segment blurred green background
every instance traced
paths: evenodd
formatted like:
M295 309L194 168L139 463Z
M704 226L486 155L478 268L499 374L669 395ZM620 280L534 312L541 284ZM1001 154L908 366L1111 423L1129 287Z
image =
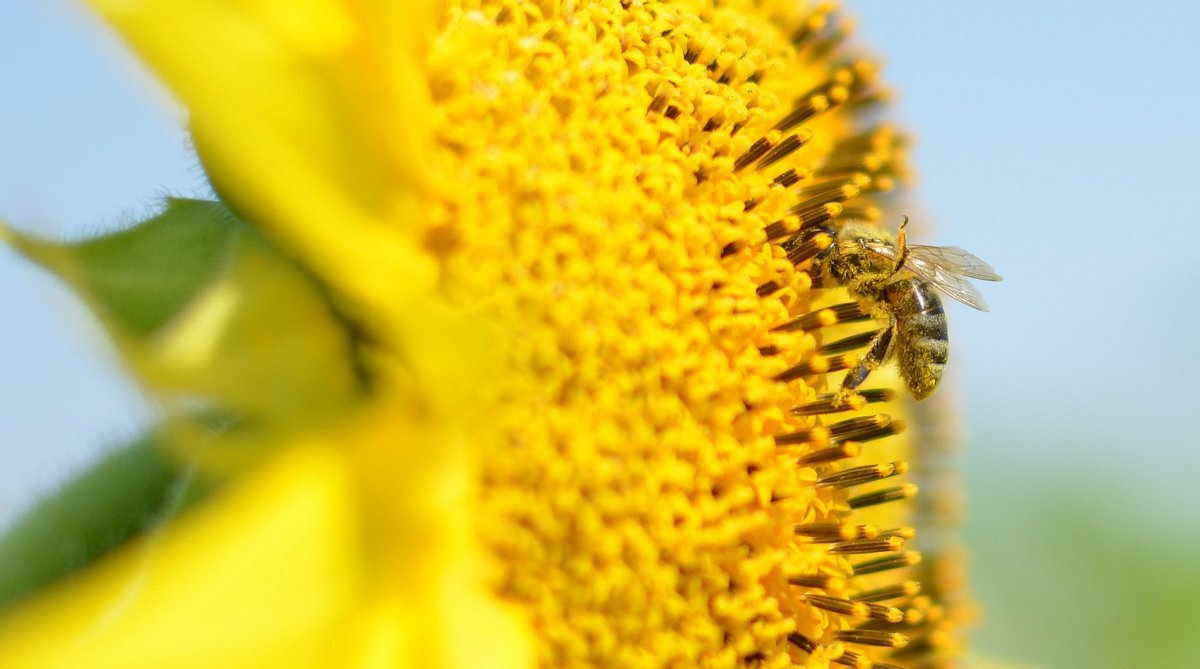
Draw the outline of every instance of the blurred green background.
M984 286L992 314L950 306L954 352L951 374L963 391L973 588L987 613L975 635L979 653L1048 668L1200 668L1200 497L1194 483L1200 460L1193 433L1200 351L1194 344L1200 291L1200 179L1200 39L1200 6L1179 2L1005 2L970 3L861 0L850 5L864 43L883 57L901 121L915 132L920 206L913 210L916 241L964 246L988 260L1006 277L1004 283ZM111 228L151 210L163 194L204 195L205 181L188 149L180 113L109 35L68 3L0 3L0 215L34 231L68 235ZM91 458L105 445L131 437L152 415L143 398L117 371L88 321L52 280L0 249L0 435L0 525Z

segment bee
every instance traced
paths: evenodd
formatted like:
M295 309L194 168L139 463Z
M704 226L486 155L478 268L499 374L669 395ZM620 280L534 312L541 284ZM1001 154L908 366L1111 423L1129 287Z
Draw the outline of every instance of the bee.
M841 285L878 319L888 325L875 336L858 364L849 370L833 400L834 406L844 405L873 370L895 357L903 380L915 399L925 399L937 387L948 359L948 327L939 292L981 311L989 310L982 296L966 277L996 282L1002 279L986 262L958 247L908 245L905 230L909 220L906 215L895 236L869 224L848 223L836 231L824 230L834 238L832 244L813 258L813 278L821 285Z

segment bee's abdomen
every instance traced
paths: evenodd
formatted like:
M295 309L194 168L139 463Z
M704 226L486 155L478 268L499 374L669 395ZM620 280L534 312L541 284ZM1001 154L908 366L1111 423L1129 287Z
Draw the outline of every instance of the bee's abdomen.
M896 319L896 355L901 375L915 398L923 399L933 392L939 382L948 358L948 329L942 302L931 286L917 279L907 279L888 286L887 294Z

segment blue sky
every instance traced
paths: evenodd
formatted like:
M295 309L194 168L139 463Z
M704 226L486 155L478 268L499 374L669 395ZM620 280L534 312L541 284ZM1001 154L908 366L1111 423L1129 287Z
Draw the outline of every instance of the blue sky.
M887 57L887 78L898 89L899 114L916 133L920 199L937 227L937 243L955 243L975 251L996 266L1006 282L984 286L993 313L977 314L961 308L951 312L956 372L964 387L973 446L968 458L971 476L986 490L1011 483L985 472L1021 458L1034 478L1112 480L1167 519L1191 519L1200 509L1192 480L1200 460L1190 417L1197 404L1191 391L1200 371L1200 349L1194 345L1200 277L1195 251L1200 245L1200 165L1195 161L1200 144L1200 45L1195 36L1200 6L1188 3L1055 2L877 2L855 2L863 36Z
M59 2L4 2L0 14L0 216L30 230L64 236L111 228L150 208L166 191L188 193L204 188L201 173L187 150L181 123L164 94L151 92L144 76L139 77L131 58L118 56L115 43L84 15ZM149 415L138 392L113 368L111 355L83 312L53 280L0 247L0 310L5 316L0 334L0 432L5 438L0 455L0 521L78 466L86 464L101 446L132 436Z
M987 552L992 534L1013 530L1013 520L1052 512L1034 505L1056 489L1128 500L1151 528L1192 521L1200 507L1193 480L1200 464L1191 421L1200 362L1196 337L1200 268L1194 260L1200 244L1200 51L1200 5L1178 2L1111 2L980 2L863 0L851 4L862 40L883 57L901 121L915 134L919 206L910 212L936 233L917 242L963 245L993 263L1006 281L983 285L992 313L951 306L952 376L961 386L970 446L965 459L975 517L968 533ZM36 231L66 235L113 227L152 207L161 194L202 194L205 185L170 101L92 21L59 3L5 2L0 14L0 215ZM0 435L0 521L92 456L101 445L133 434L149 415L138 392L115 372L101 339L89 334L87 320L51 280L0 249ZM1005 583L988 583L987 560L980 560L979 591L1003 601ZM1004 630L1005 601L992 602ZM1000 642L983 632L985 649Z
M1200 297L1200 163L1200 43L1195 36L1200 4L1177 2L915 2L863 1L853 3L864 39L887 58L886 78L897 88L899 115L915 131L920 201L936 228L936 242L963 245L990 261L1006 279L983 287L993 312L981 315L963 307L950 309L954 374L962 385L969 439L965 459L972 515L967 530L974 556L973 584L989 614L977 637L983 650L1047 667L1122 667L1121 641L1103 632L1137 618L1169 626L1164 606L1135 584L1146 576L1088 581L1086 563L1122 561L1122 549L1153 544L1138 569L1152 580L1156 564L1200 559L1200 497L1194 481L1200 462L1192 418L1198 409L1193 387L1200 376L1200 348L1195 346ZM1064 560L1059 543L1079 525L1069 509L1081 509L1105 530L1091 548ZM1159 646L1155 667L1194 667L1193 655ZM1193 612L1180 630L1200 626ZM1154 555L1163 546L1174 556Z

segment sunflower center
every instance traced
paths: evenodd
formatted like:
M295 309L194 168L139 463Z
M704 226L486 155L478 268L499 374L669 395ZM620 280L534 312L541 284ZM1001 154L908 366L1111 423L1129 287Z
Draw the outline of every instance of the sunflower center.
M797 15L788 3L628 2L566 3L497 1L455 3L426 64L437 105L435 170L447 188L428 204L431 247L442 256L447 294L506 327L502 373L488 390L502 409L486 435L477 525L497 559L497 590L525 608L538 636L543 666L784 666L814 658L861 661L845 644L897 647L907 638L892 630L851 627L850 620L899 624L905 615L898 607L848 597L850 582L873 568L852 565L847 557L880 552L897 563L875 568L886 573L915 559L900 551L909 533L891 513L878 526L851 520L854 510L912 496L912 487L892 486L861 493L853 488L905 473L904 460L851 461L866 445L899 432L899 421L855 411L829 421L830 397L817 394L826 373L846 368L867 338L859 331L820 351L815 331L838 322L865 320L854 304L815 310L804 268L829 238L795 235L845 215L876 218L870 193L890 186L892 132L856 129L852 112L871 101L871 68L859 61L831 64L842 35L823 10ZM869 390L853 407L891 399L885 390Z

